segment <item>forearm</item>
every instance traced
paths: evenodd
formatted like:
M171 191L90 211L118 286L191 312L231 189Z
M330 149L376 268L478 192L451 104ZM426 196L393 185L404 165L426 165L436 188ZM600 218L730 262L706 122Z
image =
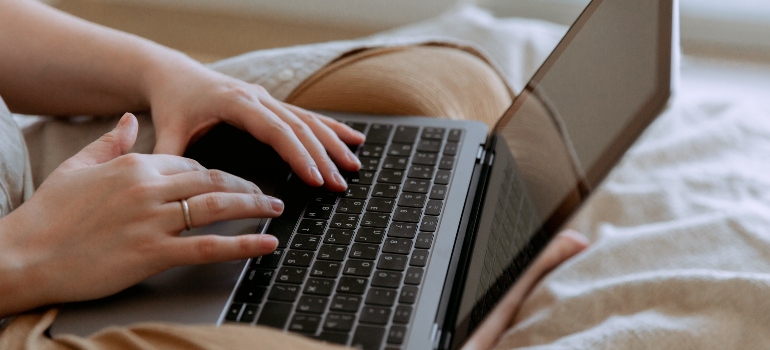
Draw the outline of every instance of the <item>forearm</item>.
M14 112L33 114L64 115L85 114L104 114L148 109L150 89L160 74L172 68L197 67L198 63L182 54L144 39L87 22L31 0L0 0L0 93Z
M40 281L36 281L36 274L31 271L28 257L25 257L25 253L19 248L27 242L15 241L10 232L21 229L13 221L18 221L10 217L13 213L0 219L0 248L2 252L0 256L0 295L4 296L0 300L0 318L6 317L46 304L45 298L41 292L46 286L42 285Z

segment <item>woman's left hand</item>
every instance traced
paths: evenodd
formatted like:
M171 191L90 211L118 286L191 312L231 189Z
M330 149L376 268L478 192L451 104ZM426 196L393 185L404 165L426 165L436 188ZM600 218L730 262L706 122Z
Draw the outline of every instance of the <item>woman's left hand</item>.
M329 190L342 191L348 186L337 168L347 171L357 171L361 163L345 144L362 144L364 136L346 125L324 116L276 100L261 86L244 82L214 71L191 60L183 60L158 69L152 84L148 87L150 104L157 137L155 153L181 155L189 143L194 141L220 122L225 122L247 131L261 141L272 146L302 180L313 186L325 185Z

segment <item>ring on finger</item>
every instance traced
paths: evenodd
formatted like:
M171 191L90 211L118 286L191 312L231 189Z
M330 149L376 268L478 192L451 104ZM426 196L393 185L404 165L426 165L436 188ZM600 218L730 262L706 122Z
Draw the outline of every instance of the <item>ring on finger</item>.
M182 207L183 215L186 227L187 232L188 231L192 229L192 225L190 212L188 203L186 199L181 199L180 202Z

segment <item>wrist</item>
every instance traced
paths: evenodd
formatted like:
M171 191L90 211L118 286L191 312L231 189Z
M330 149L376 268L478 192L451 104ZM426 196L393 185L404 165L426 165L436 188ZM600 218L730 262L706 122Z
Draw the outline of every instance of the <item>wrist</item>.
M44 291L47 286L43 283L38 283L30 257L22 247L28 244L24 238L29 237L23 225L19 225L18 215L14 212L0 219L0 246L4 252L0 256L0 296L0 318L14 315L49 303L44 296Z
M152 108L153 104L157 103L162 99L168 98L168 96L164 96L164 92L172 88L174 80L183 79L191 75L195 74L202 69L207 69L202 64L181 52L161 46L151 42L152 47L148 48L148 52L144 55L145 59L142 71L142 92L148 107Z

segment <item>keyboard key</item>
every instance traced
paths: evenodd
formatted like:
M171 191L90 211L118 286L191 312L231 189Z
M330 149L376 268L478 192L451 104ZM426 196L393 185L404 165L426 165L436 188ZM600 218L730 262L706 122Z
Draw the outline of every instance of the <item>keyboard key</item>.
M235 294L234 301L241 303L245 303L260 304L265 295L267 291L267 288L262 286L253 287L245 286L240 286Z
M242 284L249 287L260 286L269 286L270 282L272 278L276 271L272 269L253 268L248 271L246 276Z
M258 306L257 305L247 304L244 309L239 320L239 322L244 323L251 323L255 319L258 308Z
M417 152L412 160L412 164L427 165L433 166L437 164L437 153Z
M252 259L252 267L261 268L276 268L278 265L283 254L283 250L277 249L271 253L258 257Z
M399 198L398 203L399 206L408 207L413 207L422 208L425 203L426 197L424 194L414 193L402 193Z
M358 170L361 171L375 171L379 169L380 160L379 158L361 157L360 156L359 160L362 164L360 169Z
M387 340L386 340L388 344L401 345L404 341L406 334L407 330L405 326L396 325L392 325L389 330Z
M443 206L443 202L439 200L429 200L426 206L425 207L425 215L438 216L440 215Z
M371 198L368 202L366 209L367 211L387 213L392 213L395 205L395 200L390 198Z
M346 345L349 338L348 333L335 332L327 331L323 331L315 338L321 341L335 344Z
M297 228L297 232L300 233L318 235L323 234L324 230L326 227L326 221L306 219L303 219L300 223L299 227Z
M387 152L388 156L403 157L405 158L410 156L413 148L413 143L393 143L389 148Z
M462 130L460 129L451 129L448 134L447 139L448 141L459 142L461 138L462 134Z
M318 253L318 259L322 260L343 261L348 249L346 246L337 245L329 244L323 244L320 249Z
M424 139L443 140L446 130L445 128L439 128L428 127L424 128L422 133L421 138Z
M373 197L396 198L400 187L399 185L387 184L378 184L374 186L372 194ZM425 192L427 194L427 188Z
M358 156L363 157L380 158L384 151L384 147L379 144L374 144L367 141L367 143L363 145Z
M417 236L417 238L415 242L415 248L425 249L429 249L432 245L433 238L433 234L429 232L420 232Z
M324 324L324 330L346 332L351 330L355 319L355 315L338 313L329 313L326 317ZM347 334L345 334L345 343L347 340Z
M373 261L351 259L347 261L343 270L343 274L347 275L358 276L362 276L369 277L371 274L373 266Z
M373 182L375 173L371 171L357 171L359 172L345 173L345 177L348 184L367 185L371 185Z
M374 288L370 288L367 294L365 302L368 305L391 306L393 305L398 294L396 290L390 289Z
M393 323L405 324L409 322L412 313L413 307L408 305L398 305L395 313L393 317Z
M368 284L368 279L364 278L344 276L340 278L337 289L337 292L343 293L358 294L358 295L363 294Z
M377 270L374 274L372 280L372 286L378 287L391 288L397 289L400 285L403 277L403 274L400 272L381 270Z
M332 299L330 307L330 310L336 311L353 312L353 313L358 312L361 301L361 297L357 295L352 295L336 294Z
M383 325L387 324L390 317L391 312L390 308L386 308L374 306L365 306L361 311L359 322L364 323L376 324Z
M349 185L345 193L344 192L344 197L350 199L366 199L368 195L369 191L369 186L359 185Z
M298 266L305 267L309 267L311 263L314 253L310 251L294 250L288 250L286 258L284 261L284 265Z
M327 297L313 296L307 296L303 295L298 302L296 310L298 312L318 314L323 313L326 308L329 299Z
M356 243L357 242L375 244L379 244L383 241L385 234L385 229L380 228L368 227L360 227L355 238Z
M412 245L412 240L408 239L398 238L390 238L390 237L385 240L382 251L386 253L403 254L405 255L410 253Z
M367 126L367 124L365 123L349 122L345 122L345 124L354 129L362 133L364 133Z
M288 303L271 302L267 302L264 307L257 322L257 324L279 329L283 329L287 321L293 305Z
M316 315L311 315L295 314L292 318L288 328L291 331L303 333L315 333L321 321L321 317Z
M424 271L424 269L419 267L410 267L407 271L406 276L404 282L406 284L413 285L417 285L421 282Z
M290 244L290 248L294 249L307 250L317 250L321 240L319 236L303 234L296 234Z
M317 188L313 189L307 189L312 191L310 198L311 198L310 202L317 204L321 204L334 205L339 197L339 193L330 191L324 188ZM297 201L297 205L301 205L305 201ZM302 195L303 196L307 195L304 192ZM302 184L302 186L307 187L306 185ZM299 210L304 209L300 207Z
M296 285L274 284L268 296L268 300L275 301L279 301L294 302L297 298L299 293L300 287Z
M379 245L362 243L356 243L351 247L349 257L351 258L371 260L375 260L379 251Z
M412 253L410 260L410 266L421 267L425 267L427 264L428 257L429 255L429 251L424 249L415 249Z
M420 221L421 209L419 208L397 207L392 220L396 221L416 223Z
M420 231L429 232L435 232L437 228L438 222L438 217L434 216L424 216L420 224Z
M388 222L390 218L390 214L384 214L373 212L366 212L363 216L361 222L361 226L374 227L381 228L385 228L388 226Z
M358 223L359 215L355 214L335 214L332 219L329 225L330 228L345 229L351 230L356 228Z
M276 237L279 241L278 248L285 248L288 244L289 241L293 233L297 223L299 221L299 217L288 217L285 211L280 218L272 219L266 232L267 233Z
M309 294L326 296L330 296L334 289L335 281L330 279L320 278L309 278L302 293Z
M438 153L440 151L441 145L441 141L433 140L420 140L417 147L417 151Z
M341 266L341 262L329 261L316 261L310 271L310 275L316 277L336 278L339 274Z
M404 183L404 192L408 192L428 194L431 183L429 180L409 179Z
M238 316L239 316L243 307L243 304L239 303L233 303L228 310L225 319L228 321L236 322L238 320Z
M396 129L392 142L410 143L411 144L415 142L419 129L418 127L398 126Z
M306 218L326 220L331 216L332 208L333 210L333 205L327 204L319 204L313 203L308 205L305 211L304 216ZM302 227L302 224L299 226Z
M452 173L448 170L438 170L436 174L434 181L437 184L444 185L448 185L450 180L451 174Z
M405 170L408 164L408 157L402 157L388 156L383 160L382 165L382 169L395 170Z
M402 287L401 292L399 296L399 303L404 304L413 304L415 303L418 291L418 287L414 286L409 286L407 285Z
M430 199L437 200L441 200L445 199L446 195L447 187L446 185L434 185L431 190L430 197Z
M454 166L454 162L455 160L453 156L443 156L439 162L438 168L440 169L447 170L452 170Z
M366 135L366 144L386 144L389 138L391 132L392 126L383 124L374 124L370 126L370 127Z
M336 213L340 213L359 214L363 212L365 201L361 199L341 199L337 206Z
M413 239L417 233L417 226L415 223L399 222L393 222L390 226L387 233L388 237L393 237L406 238Z
M443 154L447 156L454 156L457 154L459 145L457 142L447 142L444 148Z
M363 325L359 325L356 329L351 345L353 347L357 347L363 349L379 349L382 343L383 338L386 330L382 327Z
M393 254L382 254L378 260L377 269L391 270L396 271L405 271L407 263L407 258L405 255Z
M410 167L407 175L409 178L424 179L432 179L434 172L434 168L430 166L419 165L415 165Z
M377 183L390 183L399 184L403 182L404 172L403 170L381 170L378 176Z
M327 232L324 238L323 242L329 244L333 244L346 245L350 244L353 236L353 230L342 229L330 228Z
M288 283L295 284L301 284L303 281L307 272L307 268L287 267L282 267L279 271L276 278L276 282Z

